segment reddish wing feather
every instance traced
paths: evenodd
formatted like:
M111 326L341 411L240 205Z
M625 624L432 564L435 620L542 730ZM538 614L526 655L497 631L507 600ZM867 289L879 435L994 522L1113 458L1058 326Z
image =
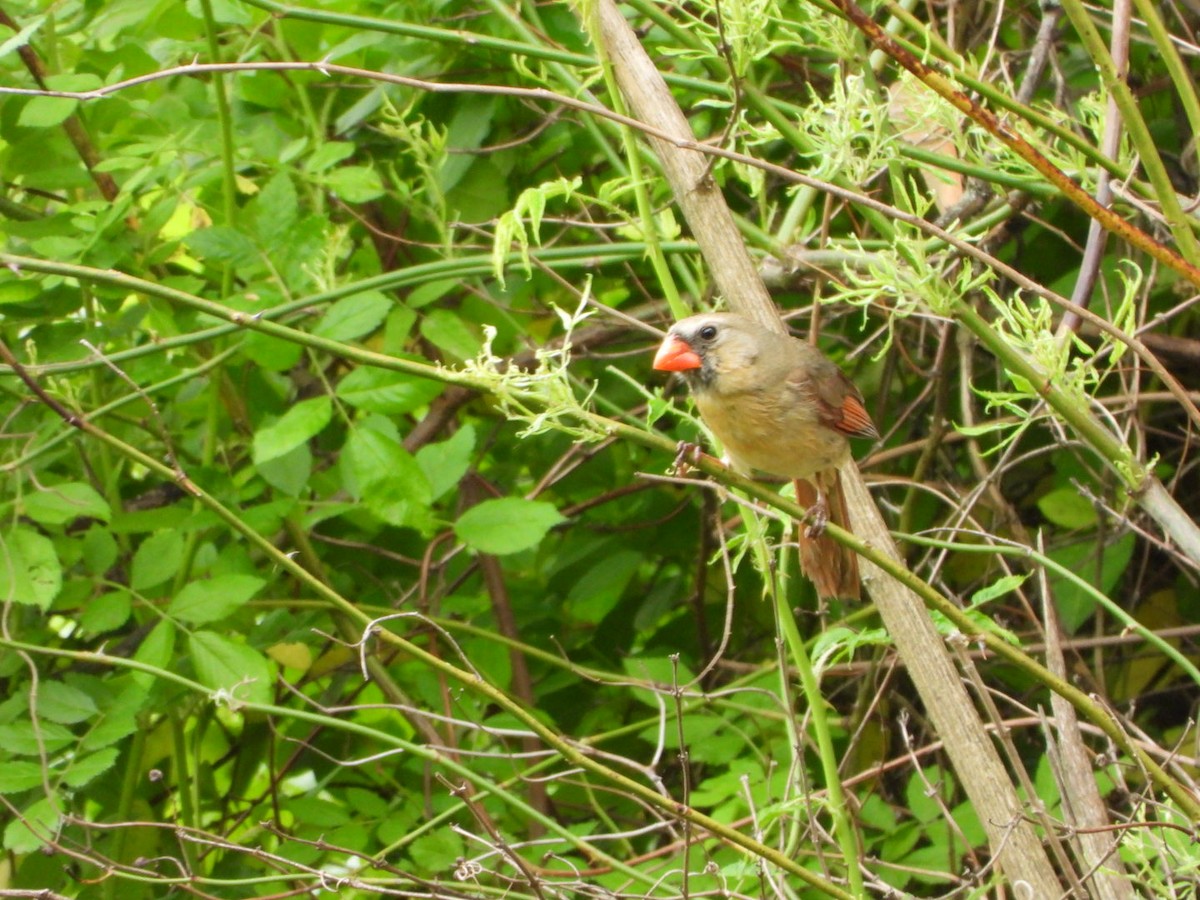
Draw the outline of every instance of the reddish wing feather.
M814 378L810 376L801 369L791 375L792 382L811 394L817 403L819 418L822 424L847 436L869 438L879 437L878 432L865 408L859 391L847 377L833 363L827 363L827 368Z
M848 394L842 402L840 419L832 425L835 429L850 436L870 438L878 437L878 433L861 399L855 394Z

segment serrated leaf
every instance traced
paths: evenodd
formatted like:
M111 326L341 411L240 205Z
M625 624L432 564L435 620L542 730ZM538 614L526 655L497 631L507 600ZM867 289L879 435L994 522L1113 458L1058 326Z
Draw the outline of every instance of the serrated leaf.
M255 224L255 232L262 246L269 248L282 241L297 219L299 210L297 193L294 185L286 170L281 168L270 180L253 202L253 206L256 213Z
M378 328L393 305L393 301L386 295L378 291L367 291L343 298L332 305L313 329L314 334L331 340L346 341L358 338Z
M142 541L135 553L132 565L130 585L135 591L143 591L161 584L174 576L182 562L184 543L183 535L176 529L157 531Z
M47 721L39 721L36 731L31 720L25 719L6 725L0 725L0 745L7 754L41 757L48 753L55 753L76 742L75 735L63 725Z
M90 527L83 538L82 547L82 558L87 571L94 575L101 575L107 572L116 562L120 549L110 530L97 523Z
M34 521L44 525L60 525L82 517L94 518L107 522L111 517L111 510L108 504L93 487L83 482L72 482L48 487L23 499L26 515Z
M445 353L461 360L475 358L483 342L464 321L462 316L448 310L436 309L429 312L421 321L420 332L429 341Z
M463 841L457 833L448 829L443 829L436 832L424 834L412 841L408 851L413 860L423 871L431 873L447 873L453 869L465 852Z
M257 251L249 237L234 228L223 226L214 226L193 231L184 238L184 245L198 257L211 263L226 264L237 267L253 262L257 259Z
M37 692L37 715L41 718L61 724L74 724L85 721L98 713L95 701L85 692L59 681L42 681Z
M351 432L342 454L341 465L347 490L373 514L387 524L425 529L430 519L431 493L428 481L412 454L403 448L393 423L378 416L373 416L360 424Z
M267 659L255 649L210 631L200 631L190 634L188 643L199 682L214 691L220 692L220 701L235 706L240 702L269 703L272 695L272 671Z
M515 497L510 497L484 501L467 510L455 524L454 529L460 540L479 552L496 555L516 553L536 546L553 527L566 520L551 503Z
M259 464L255 467L263 480L289 497L298 497L307 488L312 469L312 453L308 445L302 443L290 451L277 458Z
M59 810L63 801L57 798L42 797L23 810L18 817L13 817L5 827L3 839L5 849L17 854L33 853L55 837L58 831L60 819Z
M88 600L79 617L80 626L88 633L99 634L115 630L125 624L132 611L132 599L130 593L123 589L115 589Z
M169 620L165 619L156 624L134 654L134 660L155 668L168 669L174 657L176 626ZM154 675L145 672L135 671L133 677L135 683L144 688L148 688L156 680Z
M75 759L62 777L63 783L72 788L79 788L85 785L113 767L118 757L118 748L110 747Z
M43 768L41 764L22 760L7 760L0 767L0 795L8 795L22 792L43 785Z
M148 700L148 693L134 678L103 707L98 717L92 722L79 744L81 751L97 750L116 743L138 729L138 716Z
M224 618L250 600L266 583L264 579L242 574L224 574L205 580L191 582L184 586L168 606L168 613L193 625L210 623Z
M45 611L62 588L62 568L52 541L43 535L23 526L14 526L0 540L0 602L10 601L39 607Z
M321 432L331 422L332 404L328 395L323 394L295 404L282 416L272 423L256 430L253 443L253 458L256 465L281 457Z
M363 366L349 373L339 384L336 391L338 398L358 409L390 416L405 415L426 405L441 393L444 387L442 383L428 379L418 378L405 373Z

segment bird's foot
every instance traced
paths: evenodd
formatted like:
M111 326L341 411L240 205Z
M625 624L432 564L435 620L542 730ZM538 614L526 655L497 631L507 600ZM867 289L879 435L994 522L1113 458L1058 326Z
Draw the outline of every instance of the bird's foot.
M677 453L669 469L670 474L682 476L686 474L694 468L704 454L699 444L687 441L680 441L677 446Z
M823 496L820 496L816 502L809 507L803 520L808 524L805 530L805 537L812 539L819 538L824 532L829 521L827 505Z

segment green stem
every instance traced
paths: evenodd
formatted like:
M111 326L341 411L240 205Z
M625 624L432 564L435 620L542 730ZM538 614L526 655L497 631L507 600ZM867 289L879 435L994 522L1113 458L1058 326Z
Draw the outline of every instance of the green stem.
M895 533L897 539L924 546L964 553L993 555L1032 561L1080 589L1123 625L1123 631L1136 633L1178 667L1200 686L1200 668L1167 641L1141 623L1117 603L1075 572L1031 547L1014 544L977 544L940 540L921 535Z
M131 812L137 786L144 777L143 758L148 728L139 727L134 732L125 760L118 805L112 820L116 822L127 822L131 820ZM113 838L111 858L119 864L125 862L125 850L131 832L130 828L117 828ZM108 878L103 881L102 895L105 900L118 900L117 889L120 882L115 878Z
M1186 116L1192 137L1200 136L1200 100L1197 96L1196 82L1184 63L1176 46L1160 15L1158 7L1149 0L1133 0L1154 43L1155 47L1171 78L1178 98ZM1193 146L1193 154L1200 152L1200 143Z
M1181 254L1191 265L1200 265L1200 242L1193 230L1191 220L1184 212L1161 157L1157 144L1150 132L1124 75L1117 67L1089 12L1080 0L1061 0L1061 6L1071 21L1085 48L1099 72L1104 86L1115 102L1121 116L1122 123L1136 151Z
M778 584L773 592L777 626L782 633L789 657L798 675L817 747L824 779L833 832L840 846L845 862L850 892L857 897L866 897L860 863L861 854L857 829L848 809L830 729L826 702L806 648L787 600L787 592ZM786 677L786 672L781 670L781 678Z
M968 303L960 301L955 304L954 314L1001 362L1008 371L1028 383L1072 428L1121 479L1129 491L1140 491L1150 474L1142 463L1138 461L1128 447L1089 412L1088 408L1067 395L1053 384L1043 373L996 330Z
M222 225L233 227L236 213L236 191L235 146L231 112L227 92L226 75L214 72L212 84L221 142L222 186ZM220 45L216 23L212 10L212 0L200 0L201 9L210 56L213 62L221 62ZM221 297L227 297L232 289L234 272L231 264L227 263L222 266Z

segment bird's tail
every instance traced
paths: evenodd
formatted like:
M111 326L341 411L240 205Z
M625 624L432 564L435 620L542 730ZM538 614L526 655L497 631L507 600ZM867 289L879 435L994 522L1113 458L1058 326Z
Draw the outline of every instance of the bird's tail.
M811 526L800 525L798 539L801 568L814 585L819 596L823 599L832 598L858 600L862 596L857 554L835 541L823 532L823 522L814 522ZM804 507L818 511L823 508L828 521L844 529L850 529L849 515L839 471L835 468L817 473L813 482L798 480L794 482L797 502Z

